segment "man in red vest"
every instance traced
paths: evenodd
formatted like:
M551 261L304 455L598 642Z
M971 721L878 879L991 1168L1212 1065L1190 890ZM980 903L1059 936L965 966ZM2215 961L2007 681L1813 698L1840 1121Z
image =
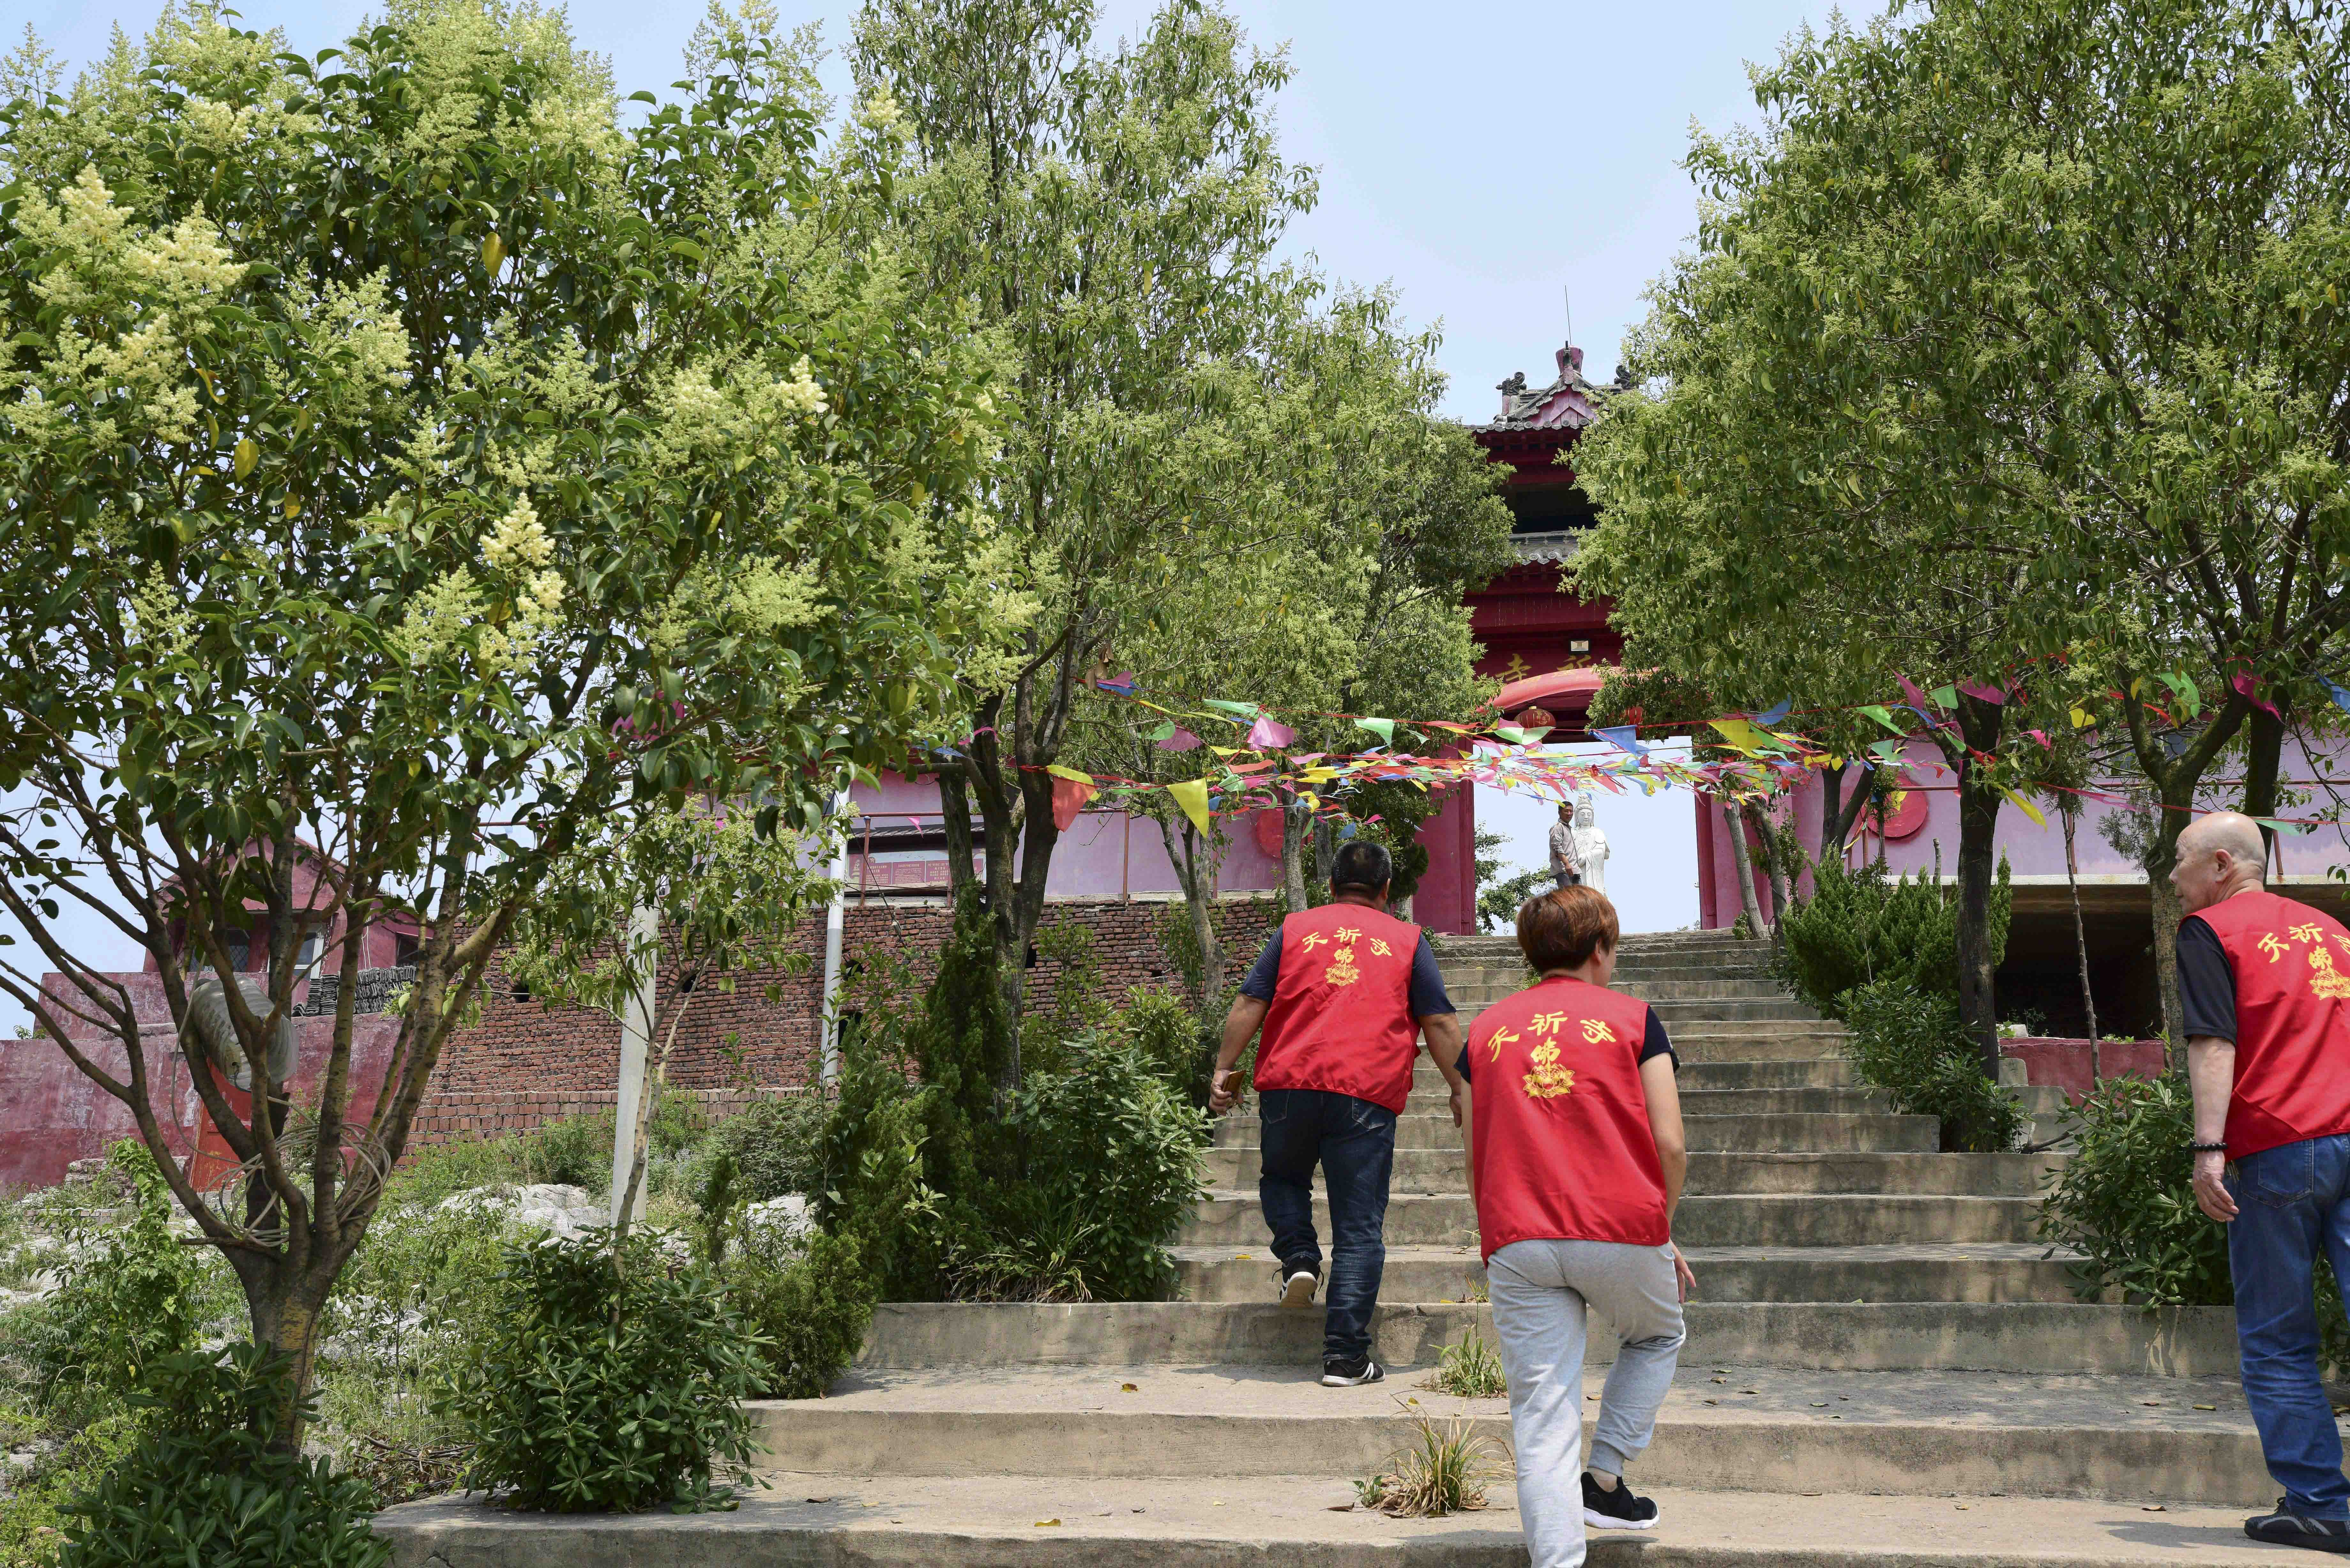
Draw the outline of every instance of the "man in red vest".
M2222 812L2197 820L2180 836L2172 879L2185 912L2176 946L2194 1108L2193 1192L2204 1213L2227 1226L2243 1384L2271 1474L2286 1490L2274 1511L2245 1521L2255 1541L2350 1553L2350 1482L2343 1476L2343 1444L2318 1372L2320 1333L2314 1293L2314 1263L2322 1247L2340 1278L2350 1278L2350 930L2327 914L2265 890L2266 850L2258 825L2241 815Z
M1384 847L1357 839L1343 846L1334 860L1331 903L1290 915L1266 942L1227 1018L1211 1091L1211 1108L1221 1114L1239 1098L1227 1075L1263 1025L1255 1066L1262 1146L1261 1204L1272 1233L1280 1299L1285 1306L1308 1306L1319 1282L1322 1256L1313 1220L1311 1179L1318 1160L1327 1187L1333 1235L1322 1382L1347 1387L1380 1380L1384 1371L1371 1355L1370 1328L1385 1260L1383 1233L1397 1126L1410 1092L1420 1033L1451 1089L1453 1121L1460 1123L1463 1101L1457 1064L1463 1039L1430 947L1418 928L1386 914L1392 864Z

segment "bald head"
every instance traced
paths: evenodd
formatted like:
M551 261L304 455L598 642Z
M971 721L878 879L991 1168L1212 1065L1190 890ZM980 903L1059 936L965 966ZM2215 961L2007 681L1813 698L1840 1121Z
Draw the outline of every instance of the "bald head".
M2243 814L2221 811L2198 818L2182 832L2178 842L2176 861L2170 878L2179 896L2183 912L2191 914L2246 889L2262 887L2266 867L2266 846L2259 825Z

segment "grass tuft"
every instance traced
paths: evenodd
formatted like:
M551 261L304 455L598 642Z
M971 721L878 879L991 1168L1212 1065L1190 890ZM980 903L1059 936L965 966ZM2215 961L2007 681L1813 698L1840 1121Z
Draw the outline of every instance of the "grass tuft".
M1497 1398L1508 1396L1506 1376L1495 1347L1472 1324L1463 1339L1442 1349L1436 1371L1421 1386L1464 1398Z
M1486 1506L1486 1484L1507 1474L1506 1449L1494 1439L1477 1434L1465 1417L1455 1417L1441 1427L1425 1414L1409 1410L1417 1429L1414 1440L1390 1460L1390 1469L1355 1482L1358 1504L1398 1517L1443 1517L1456 1512L1481 1510Z

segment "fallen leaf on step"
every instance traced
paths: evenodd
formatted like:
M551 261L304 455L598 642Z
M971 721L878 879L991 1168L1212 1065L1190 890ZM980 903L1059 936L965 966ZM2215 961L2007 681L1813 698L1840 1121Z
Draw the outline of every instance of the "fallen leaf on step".
M2139 1401L2142 1406L2152 1407L2158 1407L2164 1402L2158 1400L2150 1399Z
M1129 1382L1120 1384L1120 1390L1124 1392L1139 1392L1139 1386Z
M1819 1408L1825 1408L1826 1404L1824 1400L1819 1402L1811 1402L1811 1407Z
M2216 1409L2216 1406L2204 1404L2197 1404L2192 1407L2195 1410L2205 1411L2211 1411Z
M2142 1505L2142 1511L2167 1511L2166 1505L2158 1504Z
M1357 1505L1350 1501L1328 1505L1327 1511L1352 1511Z
M1961 1504L1956 1504L1955 1507L1958 1511L1969 1511L1970 1505Z
M1063 1521L1058 1517L1035 1521L1036 1527L1056 1527L1061 1526Z
M1759 1390L1754 1388L1746 1388L1740 1391L1742 1395L1755 1395L1759 1393Z
M1712 1406L1718 1406L1720 1400L1713 1398L1707 1398L1702 1401L1705 1405Z

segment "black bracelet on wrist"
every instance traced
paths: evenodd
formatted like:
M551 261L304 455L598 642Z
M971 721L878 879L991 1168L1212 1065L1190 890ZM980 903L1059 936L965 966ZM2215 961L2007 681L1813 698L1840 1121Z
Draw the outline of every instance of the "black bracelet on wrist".
M2189 1146L2190 1151L2194 1153L2214 1152L2226 1153L2227 1147L2224 1142L2191 1142Z

